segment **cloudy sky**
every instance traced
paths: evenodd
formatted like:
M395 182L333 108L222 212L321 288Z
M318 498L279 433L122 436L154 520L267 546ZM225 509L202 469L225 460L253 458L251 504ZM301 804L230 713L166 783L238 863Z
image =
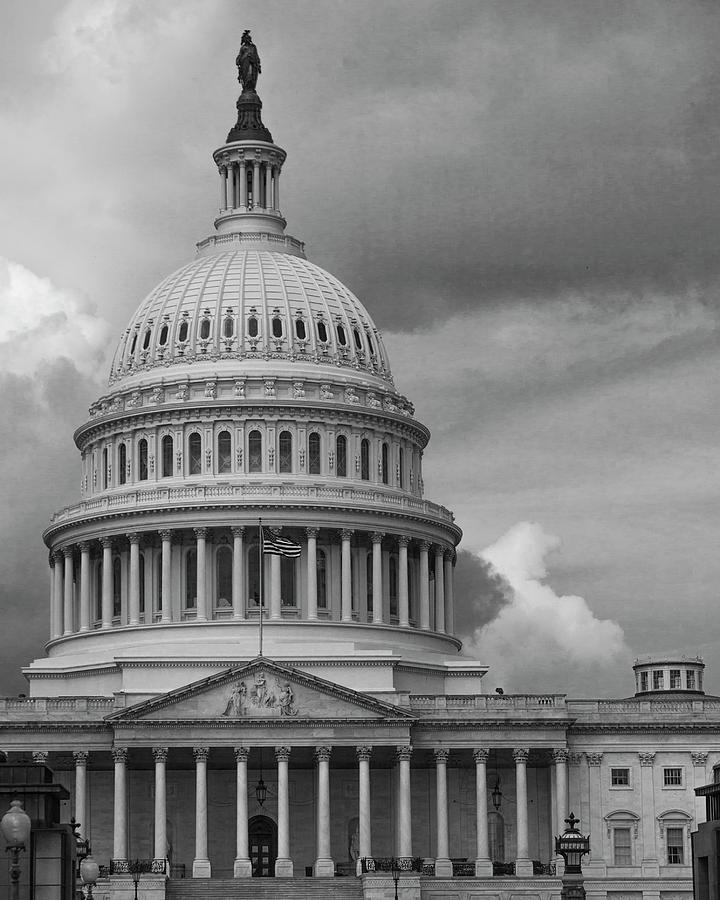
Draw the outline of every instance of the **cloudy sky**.
M3 419L0 550L3 622L0 694L25 690L18 666L41 654L47 631L48 570L40 534L53 510L78 498L79 465L71 434L103 387L109 354L136 305L160 278L192 258L195 241L210 233L218 188L211 156L233 123L238 89L234 61L243 28L250 28L261 54L264 121L290 156L284 170L283 207L291 233L306 241L310 258L339 277L363 300L386 338L398 387L415 402L418 416L434 433L425 464L427 496L452 508L465 533L458 571L459 625L470 650L492 665L487 688L568 690L576 696L630 694L634 656L667 651L704 656L710 689L720 693L720 620L713 613L720 583L717 372L720 364L720 254L715 250L720 221L720 5L702 0L466 0L261 0L9 0L0 11L0 411Z

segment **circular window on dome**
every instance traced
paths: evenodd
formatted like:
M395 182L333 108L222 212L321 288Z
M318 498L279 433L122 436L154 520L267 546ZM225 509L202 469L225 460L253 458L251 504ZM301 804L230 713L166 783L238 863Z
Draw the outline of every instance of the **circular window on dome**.
M256 338L259 332L258 321L255 316L251 316L248 320L248 335L252 338Z
M343 347L347 346L347 337L345 329L342 325L338 324L336 327L336 330L338 342Z
M234 329L234 323L232 318L229 316L224 319L223 326L223 336L228 339L233 337Z
M148 350L150 345L151 334L151 330L149 328L145 330L142 347L143 350Z
M283 330L282 321L279 317L274 317L272 320L272 334L274 338L282 338L283 334Z
M188 338L188 321L183 321L180 326L178 336L178 340L182 343L186 342Z
M164 346L167 344L168 338L169 329L167 324L164 324L160 331L159 338L158 342L160 346Z
M318 338L322 342L327 342L328 338L327 329L325 323L320 320L317 325Z
M206 318L202 320L200 328L200 336L201 340L207 340L210 335L210 320Z
M299 340L306 340L306 330L304 321L301 319L297 319L295 323L295 327L296 335Z

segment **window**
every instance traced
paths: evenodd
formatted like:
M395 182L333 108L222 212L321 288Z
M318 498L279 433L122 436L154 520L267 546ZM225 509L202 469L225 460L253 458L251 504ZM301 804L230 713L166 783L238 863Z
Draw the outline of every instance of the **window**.
M366 438L361 441L361 480L369 480L370 474L370 447L369 442Z
M682 686L681 681L681 669L671 669L669 674L670 680L670 689L675 689L679 690Z
M162 477L170 477L173 473L173 438L169 435L165 435L162 439Z
M218 433L217 443L218 465L218 473L223 474L230 473L232 468L231 436L229 431L224 430Z
M190 434L188 443L189 455L189 474L194 475L201 474L202 468L202 445L201 434L194 432Z
M148 441L143 437L138 443L138 480L148 480Z
M389 595L390 615L397 618L398 612L398 561L396 556L391 555L389 561Z
M145 330L142 347L143 350L148 350L150 345L151 334L151 330L149 328Z
M108 476L108 451L106 447L105 447L102 454L103 464L103 485L104 489L108 488L109 481Z
M252 316L248 320L248 335L252 338L256 338L259 332L258 321L256 317Z
M629 787L630 783L630 772L629 768L611 768L611 787Z
M345 436L339 435L336 439L336 473L338 477L347 477L347 440Z
M226 608L232 606L232 551L230 547L226 546L220 546L217 551L216 558L216 606L219 608Z
M399 449L398 461L399 477L399 486L402 488L405 482L405 477L404 450L401 446Z
M137 331L133 336L130 349L130 356L134 355L136 347L137 341Z
M178 337L179 342L183 343L187 341L188 335L188 321L183 321L180 326Z
M695 674L694 670L688 669L686 672L686 686L687 690L695 690Z
M681 787L683 783L683 771L681 767L665 767L663 770L663 781L664 787Z
M249 472L254 473L262 472L262 436L259 430L254 430L249 433L248 440L248 450Z
M616 827L612 829L613 845L613 864L616 866L632 866L632 854L631 831L631 827Z
M200 332L200 338L203 340L207 340L210 335L210 319L204 318L201 323Z
M640 686L641 691L648 691L648 674L646 671L642 671L640 677L640 682L641 688Z
M168 341L168 337L169 329L167 324L164 324L160 331L158 344L161 346L165 346Z
M234 324L233 320L229 315L223 320L223 334L224 338L229 339L233 337L234 329Z
M120 485L124 485L126 481L127 449L125 443L121 443L118 448L118 481Z
M144 553L140 553L139 558L139 611L141 615L144 615L145 609L145 557Z
M684 829L681 827L668 827L665 832L666 836L667 860L668 865L684 865Z
M292 434L288 431L282 431L279 437L279 469L280 473L288 473L292 472Z
M319 475L321 470L321 445L319 433L312 432L309 436L308 441L308 468L309 474L315 474Z
M274 317L272 320L272 334L274 338L282 338L283 334L282 321L279 317Z
M186 553L185 568L185 609L195 609L197 604L197 554L195 549L191 549Z
M317 590L317 605L318 609L327 610L327 563L325 551L318 548L316 556Z
M295 588L296 572L296 560L285 557L281 557L280 576L281 574L281 604L284 606L296 606L296 592Z
M664 674L662 670L654 670L652 674L653 676L653 690L664 690Z
M320 320L317 325L318 337L321 342L327 342L328 338L327 329L325 323Z
M381 477L382 483L387 485L389 480L388 465L388 447L387 443L382 443L381 460Z
M120 558L116 556L113 560L113 618L119 618L121 614L121 563Z
M375 353L375 349L373 341L371 335L369 331L366 331L366 336L370 350L371 353L374 357Z
M306 340L306 330L304 321L301 319L296 319L295 325L296 337L300 340Z
M339 345L345 347L347 344L347 338L345 330L342 325L338 324L336 327L337 338Z
M357 328L354 328L353 331L355 346L358 351L363 351L363 345L360 333Z

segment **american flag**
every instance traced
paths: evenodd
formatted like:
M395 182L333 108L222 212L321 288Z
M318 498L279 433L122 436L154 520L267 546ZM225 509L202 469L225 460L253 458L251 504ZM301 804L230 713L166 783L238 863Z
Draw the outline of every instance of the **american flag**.
M264 554L277 555L292 558L298 558L301 554L301 546L295 542L287 538L276 536L268 532L263 526L262 533Z

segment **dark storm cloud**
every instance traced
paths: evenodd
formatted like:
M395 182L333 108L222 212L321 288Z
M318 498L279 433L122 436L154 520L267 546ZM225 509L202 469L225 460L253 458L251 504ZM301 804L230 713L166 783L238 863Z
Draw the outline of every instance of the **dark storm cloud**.
M501 608L512 600L512 590L509 584L486 562L476 555L464 550L460 550L457 557L454 586L455 612L455 629L458 636L467 641L473 637L475 630L493 620Z

